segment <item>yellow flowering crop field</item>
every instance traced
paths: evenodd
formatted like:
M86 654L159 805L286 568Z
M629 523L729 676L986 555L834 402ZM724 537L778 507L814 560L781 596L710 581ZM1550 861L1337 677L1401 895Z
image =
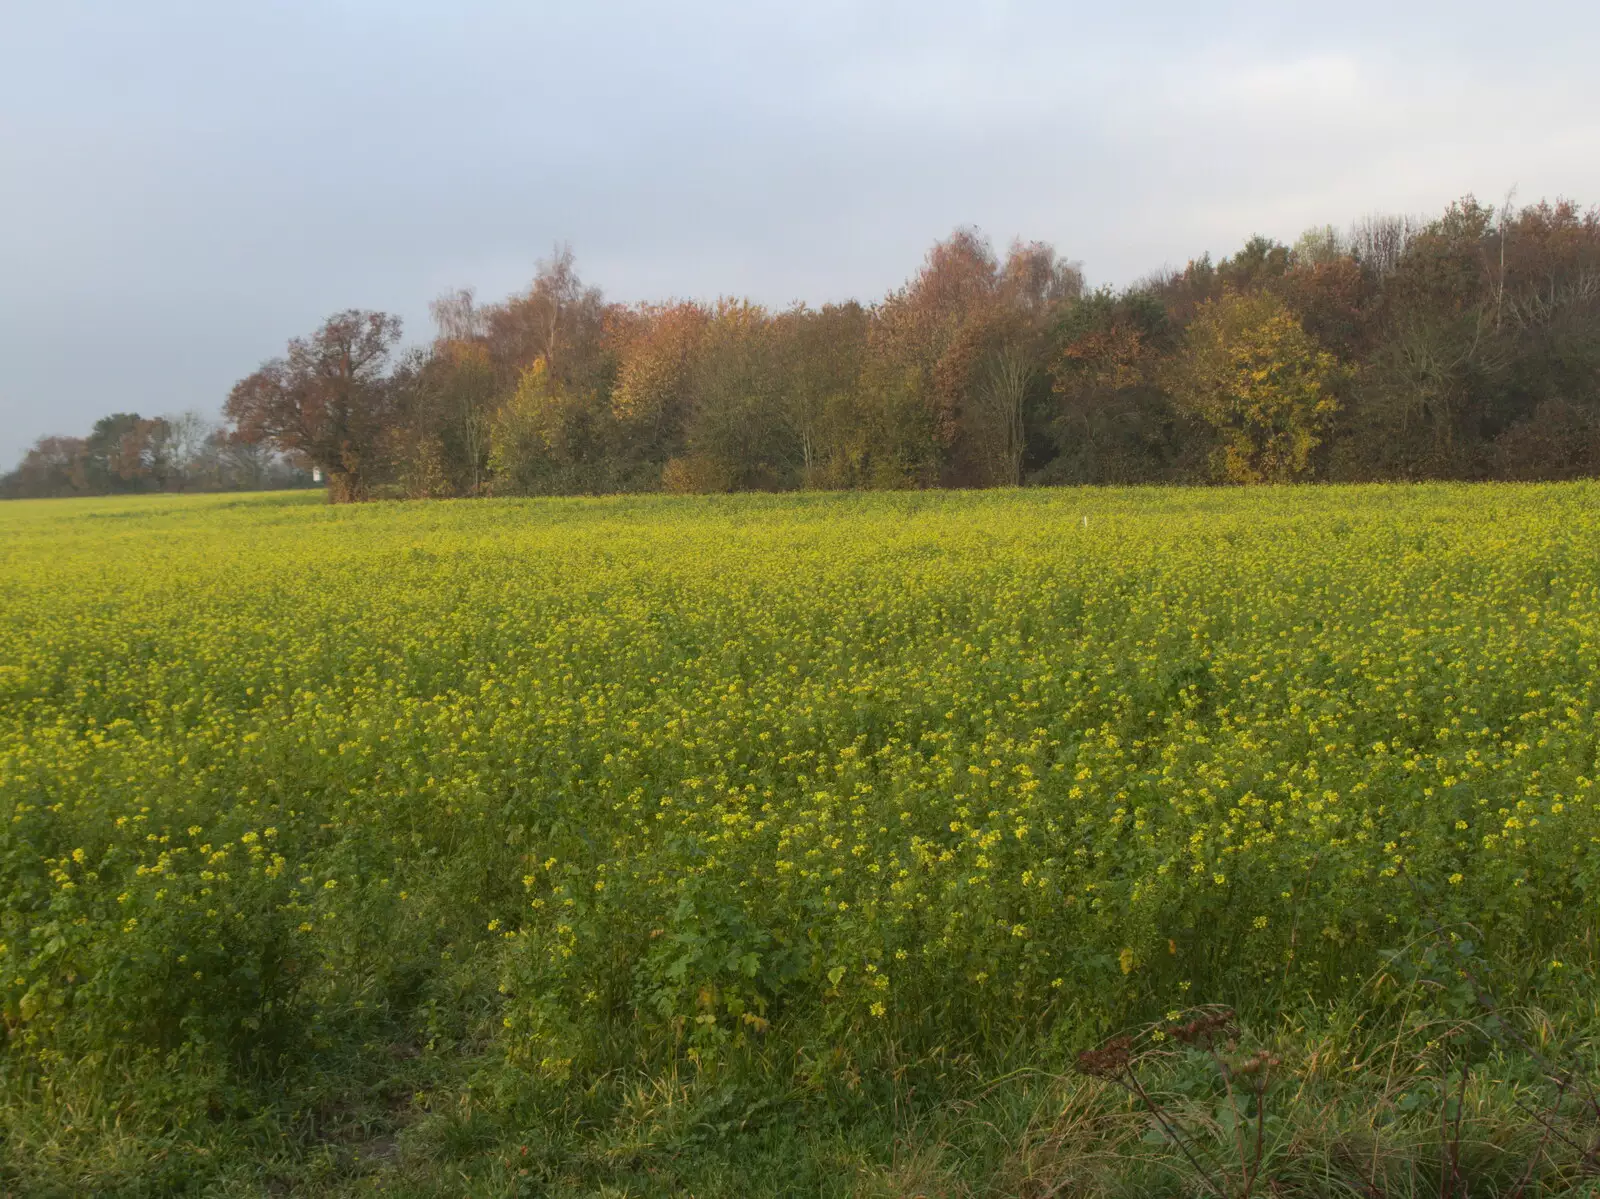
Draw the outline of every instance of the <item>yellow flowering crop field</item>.
M1590 1004L1599 904L1600 485L1158 489L453 502L327 507L306 494L11 503L0 507L0 943L8 1104L45 1108L73 1070L154 1071L170 1082L167 1105L228 1103L264 1077L286 1091L317 1063L466 1054L561 1105L625 1063L745 1063L827 1085L893 1047L1084 1044L1132 1019L1202 1001L1258 1012L1352 996L1420 929L1463 926L1547 1006Z

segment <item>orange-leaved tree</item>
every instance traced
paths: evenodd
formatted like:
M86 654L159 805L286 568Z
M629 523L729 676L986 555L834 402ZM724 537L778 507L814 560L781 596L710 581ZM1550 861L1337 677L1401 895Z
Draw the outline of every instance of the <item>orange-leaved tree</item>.
M330 317L312 336L292 340L284 357L270 361L233 387L224 409L243 440L266 443L283 452L303 457L327 476L330 501L341 502L363 498L372 482L389 422L393 398L386 374L389 357L402 332L399 318L382 312L351 310Z

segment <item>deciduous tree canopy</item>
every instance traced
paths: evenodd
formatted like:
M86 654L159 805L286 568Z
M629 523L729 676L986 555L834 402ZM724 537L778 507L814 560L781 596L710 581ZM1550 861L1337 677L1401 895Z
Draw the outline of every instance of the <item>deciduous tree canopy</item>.
M1257 235L1216 263L1207 254L1121 290L1087 290L1080 270L1045 242L1014 242L1002 256L978 230L960 229L931 248L918 271L881 301L769 310L742 298L615 305L580 278L572 249L559 245L524 290L495 305L456 290L434 302L435 338L395 359L401 323L383 312L344 311L236 384L225 407L233 428L216 444L175 419L109 415L85 438L44 438L2 485L6 495L52 495L194 486L251 447L325 475L331 498L686 490L1017 485L1021 483L1260 482L1314 479L1561 478L1600 472L1600 214L1565 201L1495 209L1467 196L1433 220L1375 215L1342 233L1327 225L1308 230L1291 247Z

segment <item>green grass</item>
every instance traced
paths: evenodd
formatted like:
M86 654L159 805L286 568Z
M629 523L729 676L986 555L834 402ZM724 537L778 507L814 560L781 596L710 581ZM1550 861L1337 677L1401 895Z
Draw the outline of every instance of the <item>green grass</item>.
M0 1186L21 1194L1105 1194L1582 1195L1599 1113L1583 1089L1595 1066L1600 486L1160 489L322 505L307 495L30 502L0 506L0 988ZM1172 1015L1208 1005L1235 1008L1240 1028L1223 1067L1273 1053L1264 1094L1168 1036ZM1141 1028L1130 1073L1111 1081L1078 1072L1079 1053Z

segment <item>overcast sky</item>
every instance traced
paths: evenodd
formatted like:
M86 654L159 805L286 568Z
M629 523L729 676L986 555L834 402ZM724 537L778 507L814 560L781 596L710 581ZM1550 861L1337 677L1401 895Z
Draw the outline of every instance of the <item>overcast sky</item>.
M679 0L673 3L281 0L246 4L201 0L0 0L0 470L42 433L80 433L107 411L217 411L231 383L338 308L381 307L402 314L413 337L426 337L428 299L458 285L494 300L523 285L557 239L573 244L582 276L618 300L745 293L767 303L879 297L914 270L930 242L975 223L1001 246L1017 235L1051 241L1096 283L1121 283L1204 252L1228 254L1254 231L1289 240L1312 223L1346 224L1369 211L1434 212L1462 193L1600 202L1600 4L1544 2L1530 16L1505 3L1113 4Z

